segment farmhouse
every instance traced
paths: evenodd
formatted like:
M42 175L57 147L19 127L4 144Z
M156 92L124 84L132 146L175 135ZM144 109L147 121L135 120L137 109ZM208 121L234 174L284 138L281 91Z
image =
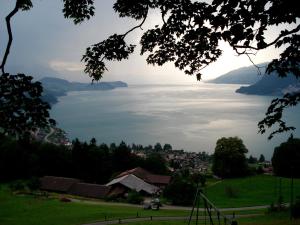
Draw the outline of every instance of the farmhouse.
M40 189L42 190L55 192L76 195L85 197L96 198L104 198L108 196L125 196L128 192L133 190L138 192L144 195L153 195L158 193L164 187L169 184L171 177L169 176L159 175L153 174L142 168L138 167L133 169L125 171L121 173L114 179L105 185L85 183L82 182L78 179L62 177L49 176L45 176L40 179Z
M80 182L80 180L72 178L59 177L51 176L45 176L41 178L40 179L40 188L41 190L57 192L62 193L68 193L73 185Z
M153 174L146 170L140 167L136 167L136 168L120 173L116 178L118 178L131 174L139 178L148 183L158 187L160 188L164 188L165 187L170 183L171 177L169 176Z
M124 196L128 191L133 190L143 194L149 195L153 195L159 191L159 187L150 184L145 182L145 181L136 176L132 174L128 174L121 177L114 179L107 184L105 185L111 188L111 191L109 192L109 196Z
M79 179L60 177L50 176L46 176L41 178L40 179L40 189L43 190L53 192L76 195L84 197L97 198L104 198L108 193L110 189L111 188L105 185L93 184L85 183L81 183Z

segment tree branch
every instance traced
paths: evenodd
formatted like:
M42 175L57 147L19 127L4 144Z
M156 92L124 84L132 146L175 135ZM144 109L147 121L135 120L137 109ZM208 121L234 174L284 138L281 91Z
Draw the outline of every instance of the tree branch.
M19 4L18 0L17 0L14 9L8 14L6 18L6 22L7 30L9 38L6 48L3 58L0 68L3 75L5 72L5 68L4 68L9 54L13 39L13 37L11 27L10 21L13 16L18 12L19 8Z
M147 18L148 13L148 9L147 11L142 22L138 25L132 28L125 33L123 35L124 39L125 37L126 36L131 32L138 28L141 28L142 30L142 26L145 22Z
M259 50L264 49L268 47L273 45L283 37L284 37L297 32L300 31L300 25L298 25L295 29L285 32L283 32L273 41L265 45L267 46L260 48L251 46L239 45L232 45L233 48L241 48L248 49Z

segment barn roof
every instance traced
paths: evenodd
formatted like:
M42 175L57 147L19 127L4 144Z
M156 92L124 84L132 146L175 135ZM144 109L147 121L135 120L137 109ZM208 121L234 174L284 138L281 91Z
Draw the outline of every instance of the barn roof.
M155 186L145 182L145 181L134 175L130 174L123 176L112 180L112 181L105 185L110 186L111 186L115 184L121 184L128 188L132 190L136 190L138 192L143 191L149 194L153 194L157 192L159 189L159 188Z
M49 176L45 176L41 178L40 177L40 181L41 185L40 184L40 189L50 191L64 192L65 193L69 191L73 185L80 182L78 179L61 177Z
M110 189L110 187L103 185L94 184L86 183L75 183L71 188L69 192L71 194L85 197L96 198L104 198L108 193Z
M166 185L169 184L171 177L169 176L153 174L146 170L140 167L136 167L136 168L129 170L123 172L116 177L118 178L127 175L131 174L142 179L147 182L153 184L162 184Z

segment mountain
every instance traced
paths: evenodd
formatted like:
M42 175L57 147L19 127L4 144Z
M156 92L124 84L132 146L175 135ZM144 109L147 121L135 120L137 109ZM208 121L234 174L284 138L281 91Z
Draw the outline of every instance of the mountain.
M300 91L300 80L296 80L298 79L292 74L288 74L288 76L284 78L278 77L277 73L273 73L269 75L264 75L261 80L249 86L243 86L236 90L237 93L249 94L260 95L271 95L275 96L284 94L288 92L291 92Z
M253 84L260 80L262 77L260 74L259 76L257 70L254 66L250 66L248 67L243 67L229 72L223 75L212 80L206 81L207 83L226 84ZM267 64L268 63L261 63L263 64L258 64L259 67L262 67L261 71L262 73L266 72L264 71Z
M111 90L117 88L124 87L128 87L128 85L124 82L120 81L108 82L100 82L90 83L70 82L68 81L63 79L51 77L46 77L39 80L42 84L44 89L43 98L43 99L51 104L53 104L57 103L57 97L63 96L67 94L67 92L72 91L81 91L102 90Z

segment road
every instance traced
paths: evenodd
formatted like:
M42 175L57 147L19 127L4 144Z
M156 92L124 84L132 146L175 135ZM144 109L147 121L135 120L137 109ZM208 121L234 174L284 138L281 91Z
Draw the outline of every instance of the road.
M121 219L105 221L95 222L96 223L82 224L85 225L103 225L120 224L124 224L136 222L149 221L188 221L189 217L180 217L170 216L167 216L163 217L149 217L133 218ZM236 215L235 218L243 218L254 217L264 215L262 214L246 214L244 215ZM203 216L199 216L198 218L203 221L206 219L208 222L208 218ZM197 219L195 218L197 217L193 217L193 220ZM216 219L216 217L212 217L215 219Z
M71 201L76 202L84 203L88 204L103 205L117 206L136 207L142 207L141 205L137 205L124 203L115 203L98 201L86 200L81 200L73 198L71 198ZM220 211L225 211L223 212L230 211L243 211L250 210L265 209L271 206L269 205L262 205L258 206L241 207L233 208L219 208ZM190 207L178 206L166 205L162 205L164 206L160 207L161 209L178 210L182 210L191 211L192 208ZM199 211L204 211L204 208L199 208Z

